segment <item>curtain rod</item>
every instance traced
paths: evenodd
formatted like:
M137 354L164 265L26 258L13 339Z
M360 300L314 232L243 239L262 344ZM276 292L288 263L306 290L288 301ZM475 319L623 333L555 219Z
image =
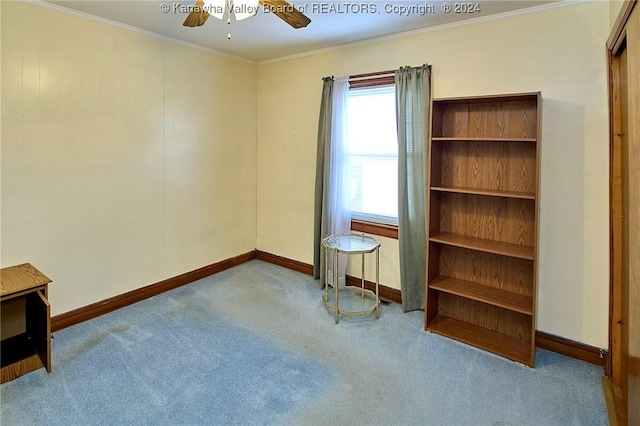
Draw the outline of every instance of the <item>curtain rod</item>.
M359 81L375 79L383 78L388 77L394 77L395 75L395 71L391 70L390 71L386 71L374 73L354 75L349 77L349 82L355 81Z
M379 79L391 77L395 77L396 70L389 70L383 71L373 73L361 74L354 75L349 77L350 82L356 81L360 81L374 79ZM413 68L421 68L419 67L410 67ZM430 65L427 66L431 67Z

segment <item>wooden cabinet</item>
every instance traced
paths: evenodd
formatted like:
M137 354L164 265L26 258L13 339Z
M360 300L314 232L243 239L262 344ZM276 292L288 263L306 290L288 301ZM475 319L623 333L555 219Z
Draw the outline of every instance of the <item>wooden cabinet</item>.
M536 289L541 98L539 93L466 98L433 99L432 109L427 190L428 210L427 279L425 295L425 329L475 346L530 366L534 366L536 310Z
M52 281L29 263L0 269L0 304L0 313L1 317L0 328L0 383L5 383L34 370L44 367L49 373L51 369L51 341L50 308L48 300L48 284Z

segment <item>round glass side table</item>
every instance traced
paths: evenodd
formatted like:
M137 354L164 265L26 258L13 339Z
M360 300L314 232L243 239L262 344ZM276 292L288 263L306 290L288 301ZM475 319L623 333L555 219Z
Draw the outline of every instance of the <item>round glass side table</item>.
M327 310L335 315L335 323L339 324L339 316L353 317L371 315L374 311L379 320L379 250L380 244L373 238L363 235L349 234L351 235L332 235L324 238L322 242L325 252L325 277L323 301ZM361 276L361 287L351 286L338 287L338 263L339 253L350 255L360 254L362 267ZM375 292L365 288L365 254L375 253L376 271ZM329 256L333 257L333 287L329 289ZM342 300L342 306L338 305Z

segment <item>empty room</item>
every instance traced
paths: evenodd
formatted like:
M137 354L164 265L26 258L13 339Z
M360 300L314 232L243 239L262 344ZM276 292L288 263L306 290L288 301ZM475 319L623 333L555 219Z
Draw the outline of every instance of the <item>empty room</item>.
M1 109L0 192L1 342L0 424L7 425L181 424L185 425L640 425L640 79L640 7L635 0L404 1L157 0L0 1Z

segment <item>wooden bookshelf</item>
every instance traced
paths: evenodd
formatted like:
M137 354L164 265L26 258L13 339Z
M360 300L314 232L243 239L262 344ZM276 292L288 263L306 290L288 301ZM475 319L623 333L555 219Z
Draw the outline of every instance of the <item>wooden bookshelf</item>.
M427 248L428 270L425 295L425 329L495 353L530 366L535 364L536 286L539 185L540 131L541 97L539 93L464 98L433 99L427 190L428 206L428 241Z

